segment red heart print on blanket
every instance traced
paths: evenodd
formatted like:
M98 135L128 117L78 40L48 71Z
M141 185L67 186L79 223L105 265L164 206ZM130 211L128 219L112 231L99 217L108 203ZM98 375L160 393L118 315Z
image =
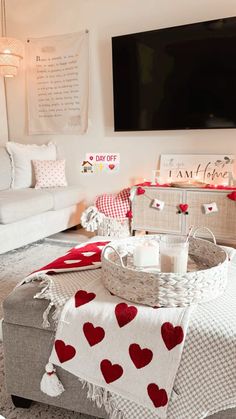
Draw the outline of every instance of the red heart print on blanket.
M108 384L115 381L120 378L123 374L123 368L118 364L112 364L108 359L104 359L100 364L100 368L103 376L107 384Z
M94 327L92 323L88 322L83 325L83 331L86 338L90 346L93 346L99 343L104 339L105 333L104 329L101 327Z
M138 344L131 344L129 347L129 351L130 357L134 364L137 369L143 368L151 362L153 357L153 352L149 349L146 348L142 349L141 348Z
M208 207L208 210L211 211L212 211L213 208L212 207Z
M141 188L143 187L138 187L136 191L137 196L138 195L142 195L145 194L145 189Z
M66 345L63 340L56 340L55 343L55 348L58 358L61 363L63 363L70 360L75 356L76 352L76 351L74 347L70 345Z
M119 327L122 327L129 323L134 319L137 314L138 311L136 307L132 306L129 306L125 303L120 303L116 305L115 309L115 313L117 321L119 325Z
M180 204L179 207L182 212L186 212L188 209L188 204Z
M75 297L75 306L76 308L80 307L80 306L88 303L93 300L96 296L97 295L93 293L89 293L83 290L80 290L76 292Z
M168 350L170 350L172 349L183 341L184 335L183 330L181 326L178 326L174 327L171 323L167 322L163 324L161 328L161 334L164 342Z
M166 405L168 401L168 397L166 391L163 389L159 389L158 385L154 384L156 383L152 383L148 385L147 390L149 396L153 403L156 408L161 407Z

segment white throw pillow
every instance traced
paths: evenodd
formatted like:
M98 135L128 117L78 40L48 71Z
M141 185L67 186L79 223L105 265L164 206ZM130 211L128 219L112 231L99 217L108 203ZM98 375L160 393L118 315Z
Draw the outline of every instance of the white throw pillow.
M56 161L48 160L33 160L32 162L33 164L35 175L36 182L35 189L54 187L67 186L65 171L65 160L54 160Z
M10 156L12 164L12 177L11 188L16 189L32 187L35 183L32 164L32 160L56 160L57 154L56 145L53 143L43 144L45 145L27 144L28 145L13 142L9 142L6 144L6 148Z

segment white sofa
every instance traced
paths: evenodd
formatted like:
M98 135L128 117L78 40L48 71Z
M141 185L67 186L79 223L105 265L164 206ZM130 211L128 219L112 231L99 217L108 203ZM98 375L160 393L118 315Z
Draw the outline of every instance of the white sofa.
M10 159L5 147L0 147L0 254L20 247L69 228L79 224L80 222L81 213L84 209L84 193L81 187L75 186L41 189L28 188L20 189L10 189L11 177L11 164Z

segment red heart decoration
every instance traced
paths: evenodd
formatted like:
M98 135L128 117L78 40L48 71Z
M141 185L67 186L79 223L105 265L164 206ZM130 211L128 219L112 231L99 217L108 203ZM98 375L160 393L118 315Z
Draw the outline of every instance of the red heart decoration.
M96 296L96 294L94 293L89 293L83 290L80 290L76 292L75 297L75 306L76 308L81 306L82 305L86 304L93 300Z
M109 164L109 166L108 166L110 170L112 170L116 167L115 166L114 164Z
M129 323L134 319L137 314L138 311L136 307L132 306L129 306L125 303L120 303L116 305L115 309L115 313L117 321L119 325L119 327L122 327Z
M131 219L133 216L132 211L130 210L126 213L126 217Z
M74 347L70 345L66 345L63 340L56 340L55 343L55 348L58 358L61 363L63 363L67 361L72 359L75 356L76 352L75 348Z
M182 212L186 212L188 209L188 204L179 204L179 207Z
M145 189L141 188L143 187L138 187L136 191L136 194L139 195L145 194Z
M88 322L83 325L83 331L86 338L90 346L93 346L97 344L103 340L105 335L105 332L103 328L101 327L94 327L92 323Z
M181 326L178 326L174 327L171 323L167 322L163 324L161 328L161 334L164 342L168 350L170 350L172 349L183 341L184 335L183 330Z
M208 210L211 211L212 211L213 208L212 207L208 207Z
M157 203L156 202L156 207L159 207L161 205Z
M113 364L107 359L103 359L105 360L101 361L100 366L101 371L106 382L108 384L115 381L121 377L123 373L123 368L118 364Z
M95 204L99 211L100 212L104 214L108 217L115 218L125 218L127 213L130 209L130 188L126 188L116 195L114 194L105 194L101 195L96 199L96 203Z
M147 391L149 396L153 403L156 408L163 406L165 406L168 402L168 397L166 391L163 389L159 389L158 385L154 384L156 383L152 383L147 386Z
M236 201L236 191L234 191L229 194L226 196L231 200Z
M130 357L137 369L143 368L151 362L153 357L153 352L149 349L146 348L142 349L141 348L138 344L131 344L129 347L129 351Z

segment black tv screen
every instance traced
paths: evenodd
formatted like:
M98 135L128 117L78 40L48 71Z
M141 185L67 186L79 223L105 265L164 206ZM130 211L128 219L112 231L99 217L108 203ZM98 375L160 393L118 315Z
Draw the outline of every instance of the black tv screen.
M232 128L236 127L236 17L211 21L126 35L113 37L112 42L114 118L115 131L169 130L188 129Z

